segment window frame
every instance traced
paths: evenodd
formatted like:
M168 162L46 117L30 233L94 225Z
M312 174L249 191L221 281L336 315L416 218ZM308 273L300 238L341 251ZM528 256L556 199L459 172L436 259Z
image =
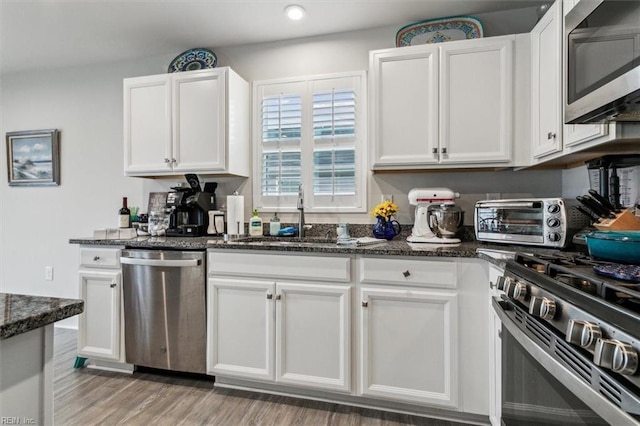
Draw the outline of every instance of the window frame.
M253 198L253 208L266 212L276 211L285 213L296 212L297 195L286 195L267 197L262 196L263 125L262 120L262 98L277 93L278 85L284 89L297 87L301 90L302 106L302 129L300 141L301 163L301 178L304 190L305 213L365 213L368 192L366 167L368 158L367 139L367 117L368 113L367 100L367 84L366 71L355 71L256 81L252 83L252 134L253 174L252 178ZM338 86L350 78L354 80L353 88L356 97L355 118L355 136L353 140L355 155L355 194L351 196L334 196L320 195L315 197L313 193L314 166L313 159L315 144L313 116L313 104L314 86L317 92L326 91L325 87L335 80ZM327 198L339 197L337 201L333 201L333 205L326 203ZM350 197L349 203L345 203L345 197Z

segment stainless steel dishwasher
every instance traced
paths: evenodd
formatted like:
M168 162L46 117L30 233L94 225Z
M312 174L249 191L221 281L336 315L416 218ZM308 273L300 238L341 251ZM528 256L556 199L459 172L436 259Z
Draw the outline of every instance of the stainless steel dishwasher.
M122 250L123 285L126 362L136 365L184 372L205 373L206 355L205 252L150 250Z

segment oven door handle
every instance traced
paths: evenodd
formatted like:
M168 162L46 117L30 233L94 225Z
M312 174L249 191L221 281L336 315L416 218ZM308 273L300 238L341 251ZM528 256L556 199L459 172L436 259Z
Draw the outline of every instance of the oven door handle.
M526 351L552 375L595 412L610 424L621 425L638 425L637 421L627 414L624 409L639 415L637 402L621 408L600 395L588 385L580 380L544 350L531 340L516 324L507 313L509 301L498 300L494 297L492 301L493 308L502 324Z

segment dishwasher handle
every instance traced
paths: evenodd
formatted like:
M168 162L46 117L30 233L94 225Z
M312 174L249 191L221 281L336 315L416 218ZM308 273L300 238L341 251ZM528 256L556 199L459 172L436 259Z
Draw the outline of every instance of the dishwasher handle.
M200 266L202 262L201 259L146 259L125 257L121 257L120 260L122 264L146 266L174 267L191 267Z

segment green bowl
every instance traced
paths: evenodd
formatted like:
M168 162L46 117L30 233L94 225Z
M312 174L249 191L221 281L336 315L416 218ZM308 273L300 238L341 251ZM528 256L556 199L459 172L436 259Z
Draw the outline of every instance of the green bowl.
M585 234L585 237L590 255L595 258L614 262L630 264L640 265L640 231L596 231Z

